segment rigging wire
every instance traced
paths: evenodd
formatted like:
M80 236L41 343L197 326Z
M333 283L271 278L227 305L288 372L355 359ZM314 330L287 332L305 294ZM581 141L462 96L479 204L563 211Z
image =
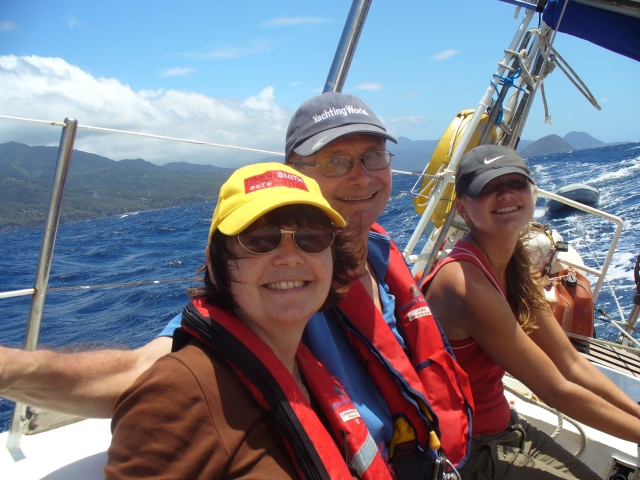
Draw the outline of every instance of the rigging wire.
M591 248L587 238L586 232L576 217L573 217L571 221L573 222L581 236L598 269L602 270L601 266L595 254ZM614 291L613 287L605 275L604 279L613 297L618 309L622 322L626 321L622 308Z
M82 129L110 133L115 133L135 136L149 138L173 141L190 144L208 146L253 152L279 156L284 156L284 153L252 148L235 146L182 138L163 136L123 130L85 125L78 123L77 128ZM29 122L34 123L41 123L54 126L67 127L66 123L62 122L51 121L34 119L19 117L0 115L0 119Z

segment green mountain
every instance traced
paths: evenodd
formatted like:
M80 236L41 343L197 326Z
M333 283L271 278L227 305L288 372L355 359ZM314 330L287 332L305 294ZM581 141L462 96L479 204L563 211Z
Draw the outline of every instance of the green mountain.
M215 200L221 185L234 170L214 167L206 168L182 162L161 166L139 159L116 161L95 154L74 150L72 156L61 216L61 222L78 221L136 211L141 211ZM2 197L0 204L0 232L42 226L49 206L52 182L57 158L58 147L32 147L14 142L0 144L0 190Z
M607 145L606 143L594 138L586 132L579 132L573 131L566 134L566 135L562 138L577 150L599 147Z
M545 155L571 151L576 149L565 140L557 135L553 134L541 138L520 151L518 152L524 157L529 157L541 155Z
M422 172L429 162L434 151L438 143L438 140L418 140L414 141L405 137L399 136L397 145L392 142L387 142L387 147L394 155L391 165L393 169L416 172Z

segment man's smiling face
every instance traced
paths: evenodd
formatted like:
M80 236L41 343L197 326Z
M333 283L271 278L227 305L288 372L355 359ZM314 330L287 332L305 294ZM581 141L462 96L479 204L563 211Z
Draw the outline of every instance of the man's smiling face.
M345 175L337 177L327 177L322 174L319 167L306 167L296 164L300 172L315 179L319 185L323 195L332 207L342 214L347 223L357 225L367 229L375 222L386 207L390 197L392 184L391 171L390 166L381 170L367 170L361 160L356 160L350 172ZM338 156L360 157L369 152L386 150L386 142L383 137L372 134L351 134L333 142L312 156L300 158L299 162L311 165L318 164L325 160Z

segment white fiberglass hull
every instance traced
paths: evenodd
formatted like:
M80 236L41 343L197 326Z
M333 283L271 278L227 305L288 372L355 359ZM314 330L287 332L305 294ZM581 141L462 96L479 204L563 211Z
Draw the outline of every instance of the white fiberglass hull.
M5 447L9 432L0 433L0 477L4 480L38 480L42 479L53 480L92 480L105 479L102 470L106 462L106 451L111 441L110 419L90 419L34 435L21 436L21 450L25 457L17 462Z
M604 479L610 478L617 464L631 466L635 471L627 477L621 477L635 480L640 478L640 447L633 443L622 440L584 425L580 425L586 437L584 449L579 458ZM557 415L506 391L505 395L510 404L534 426L551 435L556 429L558 425L558 419ZM633 377L596 365L606 375L633 399L640 399L640 379ZM583 436L574 425L565 420L562 424L562 428L555 440L573 454L579 451L583 442ZM528 398L535 397L523 384L511 377L505 376L502 383Z

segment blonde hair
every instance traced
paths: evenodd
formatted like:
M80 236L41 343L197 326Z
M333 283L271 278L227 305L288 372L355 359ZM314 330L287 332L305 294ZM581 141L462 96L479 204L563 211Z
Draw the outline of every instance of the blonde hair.
M525 228L519 238L514 252L507 266L506 272L507 288L507 300L518 322L527 335L536 329L535 320L532 313L534 309L550 310L549 304L544 295L542 287L547 281L534 266L528 248L524 245L523 240L529 233L529 228Z

